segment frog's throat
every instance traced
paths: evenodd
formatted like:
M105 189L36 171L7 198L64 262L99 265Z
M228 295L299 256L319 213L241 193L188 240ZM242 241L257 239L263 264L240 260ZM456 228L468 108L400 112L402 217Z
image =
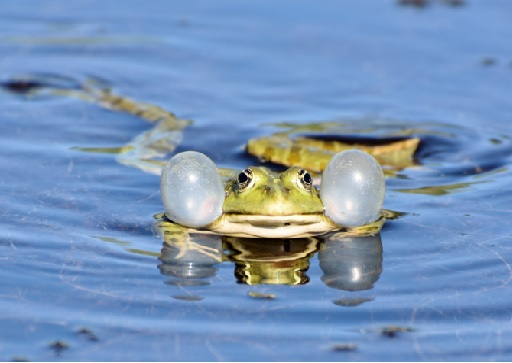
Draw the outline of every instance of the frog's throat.
M241 215L225 213L218 219L205 228L220 234L248 238L303 238L317 236L335 230L339 230L344 228L337 225L321 214L316 214L284 216L244 215L242 220Z

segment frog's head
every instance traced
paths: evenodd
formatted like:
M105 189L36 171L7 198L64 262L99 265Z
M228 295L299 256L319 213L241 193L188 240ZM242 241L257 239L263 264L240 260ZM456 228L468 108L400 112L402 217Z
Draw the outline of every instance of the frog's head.
M323 174L320 193L313 187L311 175L305 170L297 167L292 167L280 174L272 173L267 168L255 167L245 169L238 176L227 181L225 185L213 161L203 154L195 152L186 152L178 154L170 159L162 174L161 183L162 197L167 217L179 224L189 227L202 227L221 234L246 237L285 238L313 236L346 227L358 227L375 221L380 217L385 188L384 176L381 168L371 155L356 150L340 152L332 158Z
M232 214L278 216L284 216L323 213L323 205L316 189L312 184L312 177L306 170L296 167L292 167L280 174L276 174L265 168L259 167L252 167L246 169L239 174L237 178L227 185L226 198L223 204L223 212Z

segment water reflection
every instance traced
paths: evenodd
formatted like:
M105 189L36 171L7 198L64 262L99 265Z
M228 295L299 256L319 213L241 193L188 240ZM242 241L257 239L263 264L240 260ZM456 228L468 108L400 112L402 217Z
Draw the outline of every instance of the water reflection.
M309 267L309 261L311 257L318 249L320 239L314 238L286 239L251 239L243 238L225 237L224 239L226 246L229 251L229 259L235 262L235 276L237 281L251 285L258 284L275 284L298 285L309 282L309 277L305 274Z
M364 237L351 237L336 239L326 239L322 245L318 255L320 263L320 267L324 273L321 279L326 285L332 288L351 291L364 290L372 289L375 283L379 278L382 271L382 253L383 255L382 243L380 233L374 236Z
M324 238L274 239L239 238L197 233L167 233L163 232L164 244L159 258L161 262L158 266L162 274L170 277L166 284L191 286L211 284L218 270L217 264L223 261L235 262L234 275L237 282L253 285L264 284L301 285L309 282L308 272L311 257L317 253L323 275L321 279L327 286L336 289L351 291L371 289L379 278L382 271L382 243L380 234L368 237L343 237L337 234Z
M165 284L178 285L185 285L189 286L196 285L209 285L211 282L211 278L215 276L217 272L216 264L222 261L223 256L222 241L220 237L211 235L204 235L196 234L193 240L185 240L180 242L175 240L169 240L168 243L164 243L159 259L161 262L158 266L162 274L171 278Z

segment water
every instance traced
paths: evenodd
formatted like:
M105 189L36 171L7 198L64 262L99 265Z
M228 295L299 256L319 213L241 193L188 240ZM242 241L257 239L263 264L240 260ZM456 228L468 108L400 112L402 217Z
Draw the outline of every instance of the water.
M389 179L385 207L408 214L387 224L377 239L348 243L315 244L265 245L267 257L282 253L297 253L309 282L300 286L239 284L235 278L240 250L257 248L228 241L223 263L206 262L200 282L184 284L173 269L172 254L155 232L153 215L162 211L158 176L116 163L115 154L86 152L79 148L120 147L151 127L137 118L68 97L29 97L0 92L1 227L0 248L0 359L45 360L512 360L510 206L512 201L510 164L512 127L509 91L512 87L510 2L469 1L457 8L438 0L421 9L392 1L366 4L356 1L326 2L241 3L232 1L210 2L118 2L82 1L67 3L45 0L30 8L14 0L0 4L0 75L3 81L23 73L46 72L80 80L92 77L104 79L119 93L161 106L196 122L186 129L178 151L193 149L207 153L220 167L242 168L257 161L242 152L247 138L272 134L278 122L304 123L337 120L353 122L355 129L367 119L416 128L425 143L418 156L422 166L403 170L398 177ZM222 249L219 239L206 245Z

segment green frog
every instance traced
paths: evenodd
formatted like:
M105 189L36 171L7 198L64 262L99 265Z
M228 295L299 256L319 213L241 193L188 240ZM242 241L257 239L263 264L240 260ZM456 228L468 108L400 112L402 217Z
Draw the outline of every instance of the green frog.
M277 173L262 167L251 167L244 170L236 176L222 178L214 163L206 155L192 151L180 153L171 158L165 167L161 177L161 194L167 218L182 226L234 237L259 238L302 238L322 235L333 232L343 232L348 234L361 235L374 234L380 230L386 214L381 209L385 191L384 175L377 160L362 151L352 150L341 152L333 157L324 172L319 192L313 184L313 180L309 172L299 167L292 167L281 173Z

